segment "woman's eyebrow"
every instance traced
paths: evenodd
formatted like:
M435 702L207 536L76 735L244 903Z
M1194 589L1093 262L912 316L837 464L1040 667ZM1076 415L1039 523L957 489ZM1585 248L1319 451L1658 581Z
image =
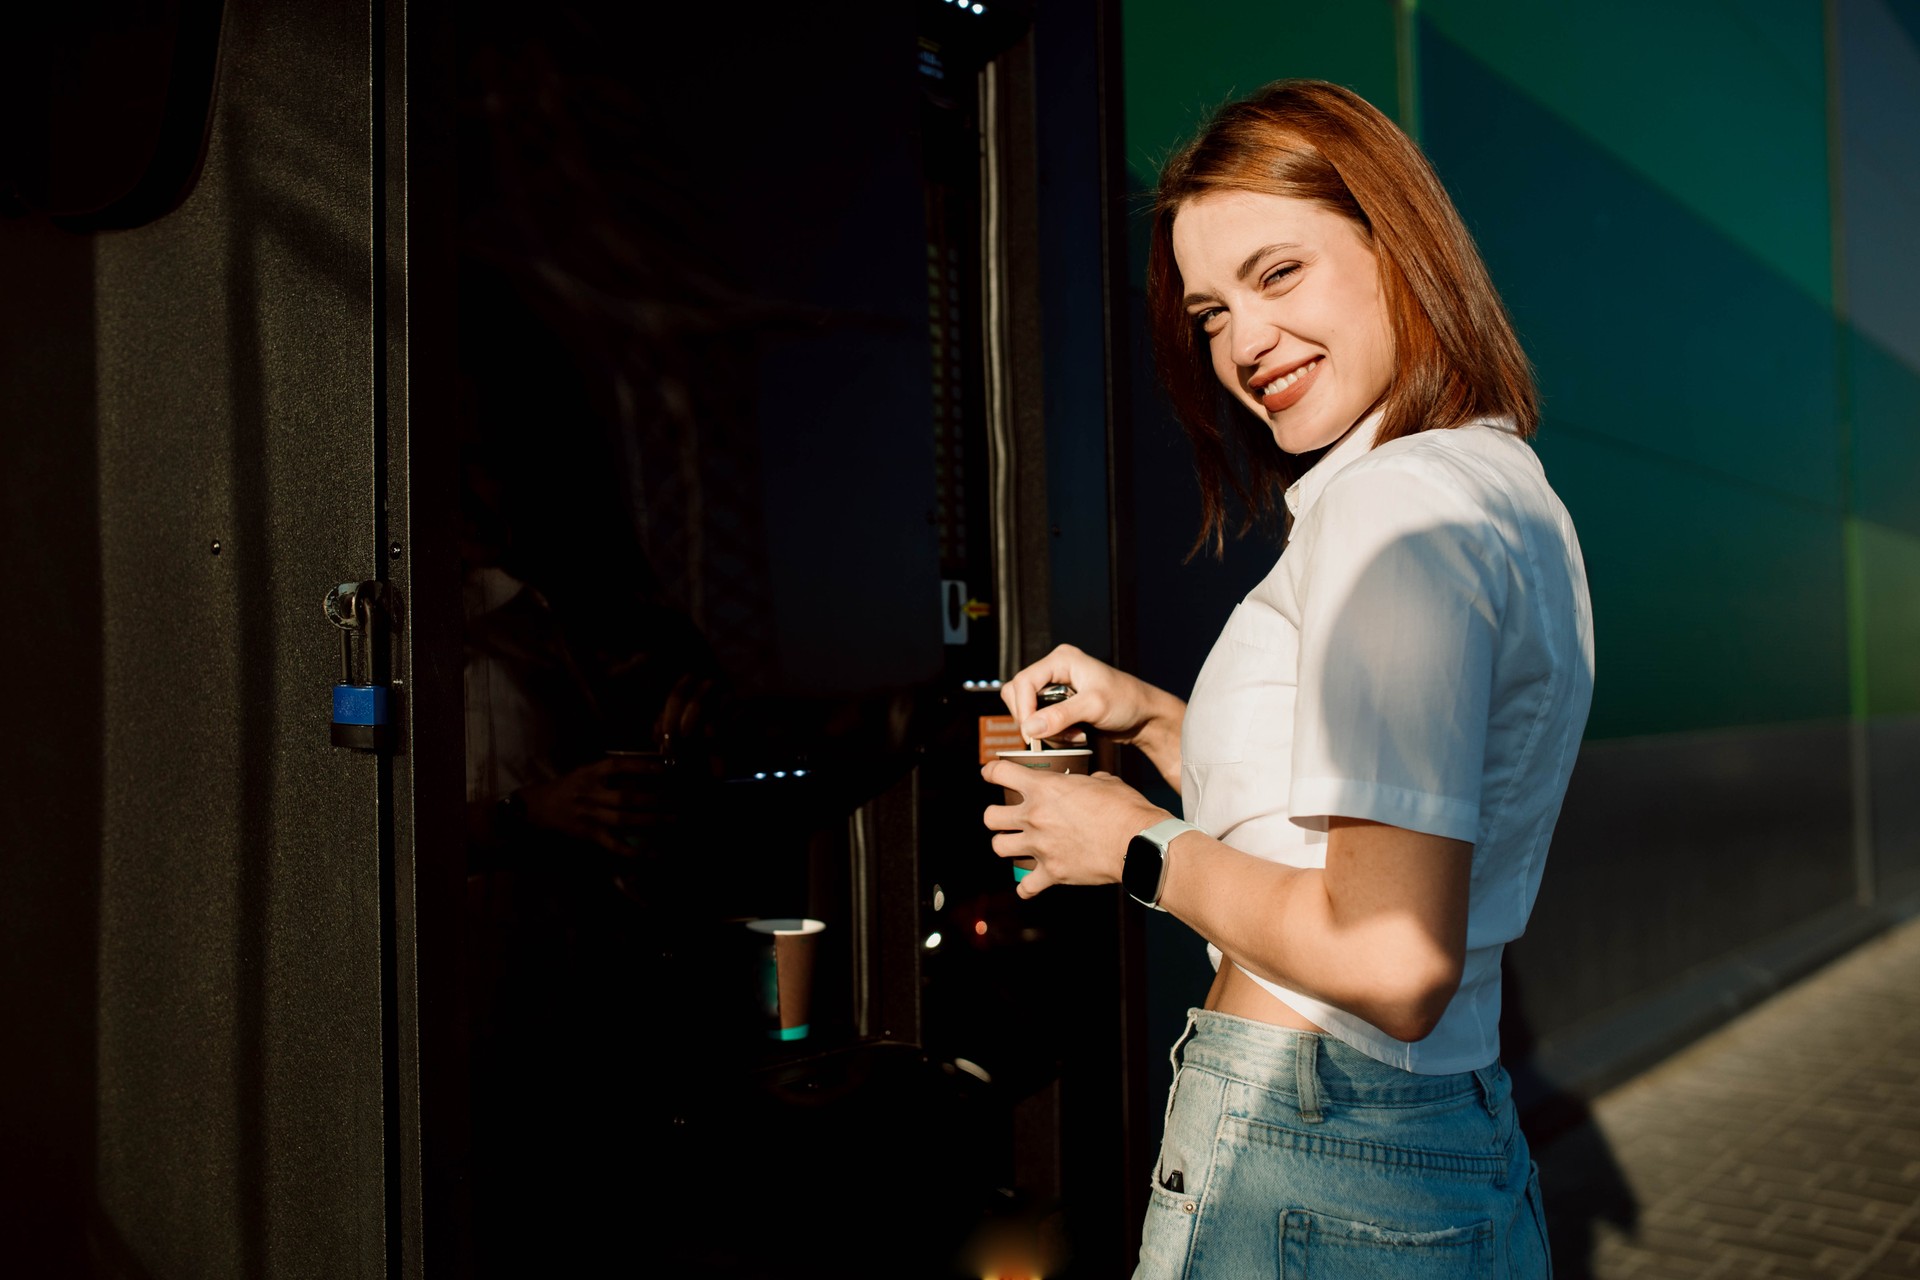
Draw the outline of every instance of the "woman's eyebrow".
M1251 275L1261 259L1274 252L1299 248L1298 244L1291 242L1285 242L1267 245L1257 249L1245 259L1236 272L1236 278L1244 282Z
M1299 245L1293 242L1281 242L1260 247L1248 256L1237 269L1236 278L1243 282L1249 278L1261 260L1273 253L1285 250L1298 249ZM1184 295L1181 303L1182 307L1190 307L1198 303L1219 301L1215 296L1209 293L1192 292Z

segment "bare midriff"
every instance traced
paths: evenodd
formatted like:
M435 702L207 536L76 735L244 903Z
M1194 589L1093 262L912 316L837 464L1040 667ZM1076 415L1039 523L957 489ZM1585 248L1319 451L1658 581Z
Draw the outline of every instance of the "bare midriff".
M1260 986L1229 959L1223 958L1204 1004L1205 1009L1266 1023L1311 1032L1322 1032L1323 1028L1307 1019Z

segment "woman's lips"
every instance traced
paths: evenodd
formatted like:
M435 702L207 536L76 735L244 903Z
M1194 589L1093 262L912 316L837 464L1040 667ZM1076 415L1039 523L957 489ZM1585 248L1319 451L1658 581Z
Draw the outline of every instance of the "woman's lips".
M1318 372L1324 363L1325 357L1318 357L1297 371L1291 383L1284 385L1277 384L1261 394L1260 401L1264 409L1270 413L1283 411L1298 403L1305 395L1317 377Z

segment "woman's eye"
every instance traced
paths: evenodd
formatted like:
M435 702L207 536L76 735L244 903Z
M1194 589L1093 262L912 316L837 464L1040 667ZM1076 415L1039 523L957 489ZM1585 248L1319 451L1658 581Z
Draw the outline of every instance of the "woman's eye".
M1192 315L1195 326L1201 333L1210 336L1217 333L1224 326L1225 312L1223 308L1210 308Z
M1296 263L1282 266L1277 268L1264 277L1262 284L1269 287L1280 282L1298 271L1300 265Z

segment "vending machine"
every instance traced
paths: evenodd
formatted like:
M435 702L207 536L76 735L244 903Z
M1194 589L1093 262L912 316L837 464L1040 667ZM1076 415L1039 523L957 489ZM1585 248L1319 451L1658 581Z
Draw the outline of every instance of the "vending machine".
M980 815L998 796L978 775L1004 714L1000 683L1053 644L1044 313L1048 303L1102 325L1101 296L1044 297L1039 90L1094 95L1092 49L1045 64L1030 4L923 3L638 15L605 5L560 22L469 23L463 53L460 249L468 786L474 845L469 922L473 1207L480 1270L516 1275L559 1256L724 1276L1113 1274L1125 1250L1137 1081L1127 1073L1129 927L1115 891L1019 899ZM1082 236L1098 241L1104 206L1093 186L1081 192ZM1099 14L1091 7L1052 38L1093 44ZM1096 109L1057 145L1100 151ZM1055 369L1104 397L1103 369Z

